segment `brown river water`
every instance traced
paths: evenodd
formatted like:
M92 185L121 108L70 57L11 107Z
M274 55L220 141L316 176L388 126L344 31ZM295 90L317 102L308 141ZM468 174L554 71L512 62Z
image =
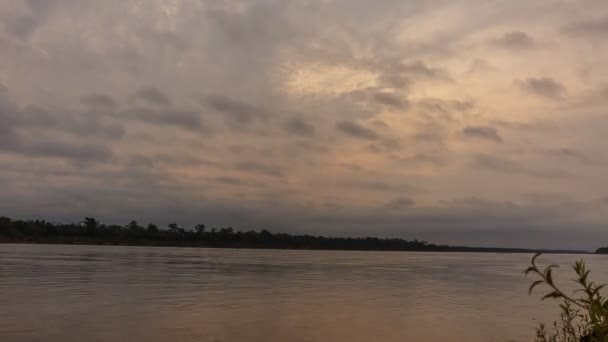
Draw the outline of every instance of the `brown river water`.
M156 342L233 341L273 342L278 341L429 341L459 341L474 342L497 341L531 341L536 324L556 318L556 303L540 303L539 295L528 297L527 289L531 281L523 276L522 270L529 264L530 254L371 252L258 250L41 245L0 245L0 342L53 341L61 342L104 341ZM566 266L580 258L585 258L593 270L592 278L608 281L608 257L589 255L544 255L540 263L556 263ZM567 267L561 267L557 274L566 284L571 276Z

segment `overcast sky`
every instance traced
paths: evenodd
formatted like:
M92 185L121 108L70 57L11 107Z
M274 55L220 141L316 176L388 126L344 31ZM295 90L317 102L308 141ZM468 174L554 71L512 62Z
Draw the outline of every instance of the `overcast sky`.
M593 249L608 244L608 2L604 0L289 0L2 0L0 8L0 216L75 221L89 215L110 223L142 222L192 224L331 235L367 235L425 239L431 242L470 245L577 248Z

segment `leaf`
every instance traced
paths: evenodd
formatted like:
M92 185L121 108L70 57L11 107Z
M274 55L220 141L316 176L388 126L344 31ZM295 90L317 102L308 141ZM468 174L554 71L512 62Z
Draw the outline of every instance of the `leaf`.
M535 265L535 262L538 257L543 253L540 252L538 252L533 256L531 261L532 265Z
M552 271L551 267L548 267L545 272L545 274L546 282L551 285L553 285L554 284L552 276Z
M542 280L538 280L531 284L531 286L529 288L529 295L530 295L535 287L545 282Z
M531 266L527 268L524 272L525 275L527 276L530 272L534 272L536 270L535 267Z
M559 298L564 297L559 292L555 291L554 291L550 293L544 296L543 296L541 300L543 300L551 298Z
M598 294L606 285L607 284L602 284L600 285L595 287L594 291L593 292L594 294Z

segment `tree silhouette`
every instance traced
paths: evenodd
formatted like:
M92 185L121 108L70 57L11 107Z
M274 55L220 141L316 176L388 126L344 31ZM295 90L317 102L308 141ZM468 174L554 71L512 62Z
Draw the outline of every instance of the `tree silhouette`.
M0 217L0 242L32 242L55 243L104 244L205 247L256 248L366 250L391 251L455 251L496 252L536 252L537 250L505 248L472 248L430 244L425 241L397 239L383 239L372 237L351 238L347 237L331 237L307 235L294 235L283 233L273 233L264 229L257 231L238 231L231 227L206 229L205 224L198 224L191 230L181 227L176 223L169 224L167 229L161 229L156 225L151 223L145 228L136 221L131 221L125 225L104 225L94 218L86 216L81 222L64 224L47 222L43 220L12 220L7 217Z
M148 224L146 231L149 233L158 233L159 231L159 227L154 224Z
M205 232L206 226L203 224L197 224L195 227L195 231L200 234L206 233Z

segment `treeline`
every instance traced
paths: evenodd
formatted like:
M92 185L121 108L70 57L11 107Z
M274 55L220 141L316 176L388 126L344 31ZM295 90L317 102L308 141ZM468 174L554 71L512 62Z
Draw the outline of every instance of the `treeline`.
M600 247L602 248L598 248L595 252L597 254L608 254L608 247Z
M292 235L284 233L272 233L266 230L254 231L237 231L231 227L225 228L208 228L202 224L197 225L192 229L187 229L175 223L162 227L152 224L144 226L133 220L126 225L106 225L91 217L86 217L81 222L64 224L51 222L44 220L13 220L7 217L0 217L0 242L9 243L48 243L71 244L122 245L237 248L300 249L399 251L457 251L480 252L536 252L536 250L500 248L484 248L460 247L430 244L425 241L414 240L410 241L396 238L385 239L373 237L358 238L303 235Z

